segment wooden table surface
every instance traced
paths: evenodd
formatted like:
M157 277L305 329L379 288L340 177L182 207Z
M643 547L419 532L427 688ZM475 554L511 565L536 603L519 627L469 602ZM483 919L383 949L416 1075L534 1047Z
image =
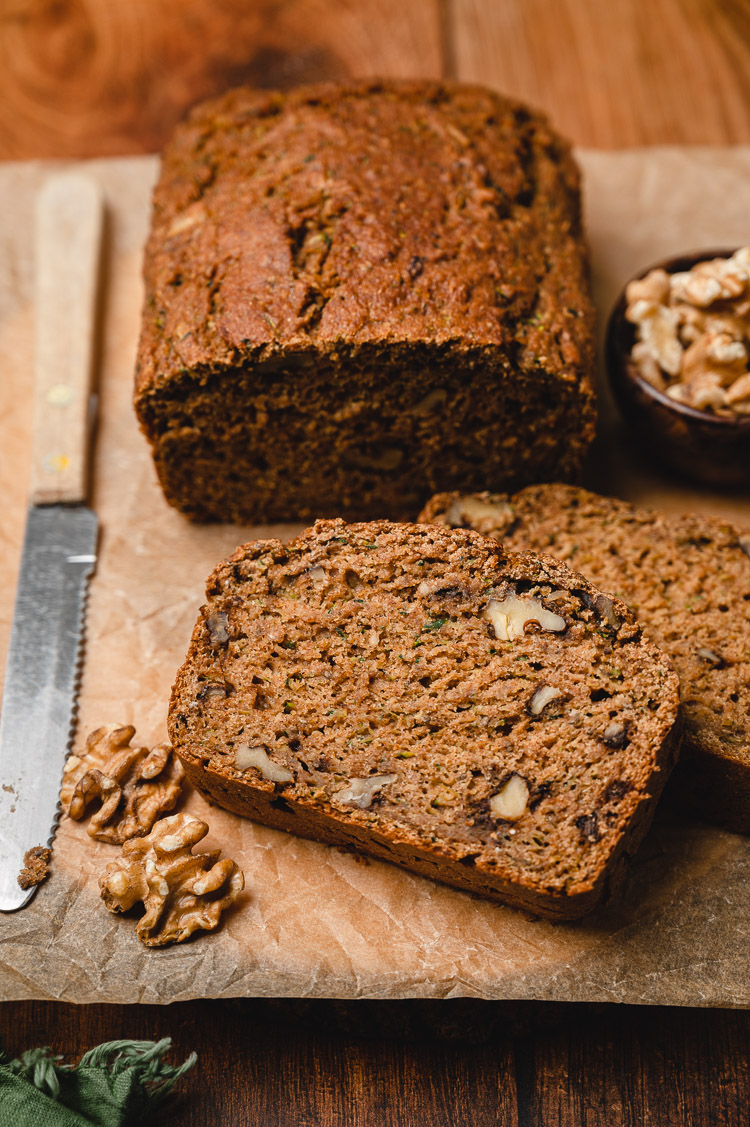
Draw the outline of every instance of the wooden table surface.
M188 105L242 81L270 87L351 75L444 76L480 81L543 106L559 128L580 145L611 148L664 143L750 143L750 0L3 0L0 4L0 160L125 154L156 151ZM746 1127L750 1121L750 1013L615 1007L442 1003L281 1006L260 1000L237 1003L204 1002L160 1007L73 1006L50 1003L4 1003L0 1008L0 1037L11 1054L42 1042L73 1058L102 1039L173 1035L175 1059L197 1049L199 1065L183 1085L183 1096L159 1121L171 1127L259 1124L387 1127L391 1124L618 1127L638 1123L658 1127Z

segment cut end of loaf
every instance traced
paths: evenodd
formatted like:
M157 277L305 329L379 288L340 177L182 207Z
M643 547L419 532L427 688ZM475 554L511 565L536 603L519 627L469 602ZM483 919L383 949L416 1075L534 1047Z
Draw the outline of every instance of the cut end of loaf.
M430 493L451 488L477 489L489 480L510 489L554 473L575 480L594 431L593 318L580 216L578 173L567 144L536 111L482 88L454 83L367 81L294 90L286 95L240 89L195 110L165 151L144 267L146 294L138 356L135 403L167 499L191 519L254 522L342 515L349 519L412 518Z

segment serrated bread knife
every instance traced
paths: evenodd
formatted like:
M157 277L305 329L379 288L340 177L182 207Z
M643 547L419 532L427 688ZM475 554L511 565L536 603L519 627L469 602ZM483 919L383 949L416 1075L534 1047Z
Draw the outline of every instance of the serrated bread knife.
M0 911L9 912L26 906L36 888L22 889L17 881L27 850L52 843L59 814L59 794L64 763L73 735L87 588L96 561L97 517L85 504L87 492L87 452L91 431L91 395L103 207L100 189L94 181L76 172L53 175L41 189L36 202L35 359L33 444L29 505L7 661L0 719Z

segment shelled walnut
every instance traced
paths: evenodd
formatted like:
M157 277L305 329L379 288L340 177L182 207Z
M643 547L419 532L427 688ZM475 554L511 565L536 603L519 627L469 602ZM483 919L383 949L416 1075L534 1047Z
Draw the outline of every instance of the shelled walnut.
M99 883L102 898L108 910L116 913L129 911L137 902L143 902L145 913L136 925L136 935L146 946L160 946L185 940L197 930L213 930L218 926L222 911L235 901L244 887L244 874L231 859L219 860L220 850L194 855L191 848L209 832L206 823L187 814L181 813L158 821L149 835L125 842L120 859L109 864Z
M131 726L109 725L97 729L89 735L84 756L69 756L61 790L61 802L73 820L83 820L90 804L98 799L101 805L89 819L88 832L91 837L113 844L121 844L129 839L147 834L160 816L174 808L179 798L185 772L169 745L158 745L152 749L129 746L136 730Z
M654 269L643 278L632 281L626 289L626 318L636 326L638 338L631 351L631 359L644 380L676 401L724 417L750 415L750 246L737 251L730 257L700 261L689 270L671 274L662 269Z

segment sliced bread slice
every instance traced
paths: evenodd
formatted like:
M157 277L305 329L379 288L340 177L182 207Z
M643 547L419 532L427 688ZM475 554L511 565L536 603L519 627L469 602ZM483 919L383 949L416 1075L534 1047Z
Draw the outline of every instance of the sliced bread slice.
M679 767L670 785L670 793L696 815L739 832L750 832L750 536L725 521L698 514L678 516L643 509L566 484L532 485L513 496L485 493L467 496L455 493L433 496L419 518L446 527L469 527L501 540L509 550L548 552L584 573L593 583L623 599L642 623L648 636L671 657L680 678L686 734Z
M555 918L575 918L592 909L644 834L674 758L678 715L677 679L669 660L642 635L630 610L551 557L504 553L494 541L472 532L409 524L320 522L287 545L274 540L245 544L213 572L187 657L174 686L169 715L170 737L191 781L219 805L267 824L325 842L354 847L441 881Z

